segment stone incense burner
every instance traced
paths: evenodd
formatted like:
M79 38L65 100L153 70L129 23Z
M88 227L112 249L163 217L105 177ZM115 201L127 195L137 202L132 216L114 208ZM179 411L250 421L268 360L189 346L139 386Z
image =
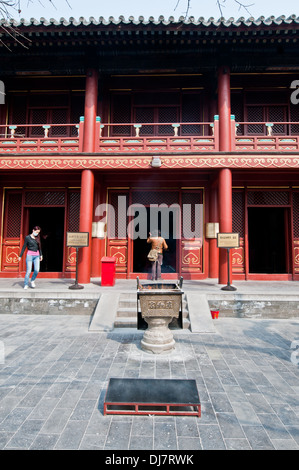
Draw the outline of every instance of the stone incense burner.
M141 284L137 277L137 304L139 304L141 312L141 317L144 319L148 326L141 341L141 345L142 349L150 353L159 354L169 352L173 350L175 346L175 341L169 325L174 318L179 318L181 314L182 298L183 293L182 288L183 277L179 282L168 283L163 281Z

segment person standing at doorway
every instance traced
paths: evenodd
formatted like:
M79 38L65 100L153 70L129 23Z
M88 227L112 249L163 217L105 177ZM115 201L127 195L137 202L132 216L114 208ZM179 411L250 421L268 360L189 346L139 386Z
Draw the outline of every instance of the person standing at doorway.
M163 250L167 250L168 248L165 239L161 236L160 231L156 231L153 235L149 231L149 236L147 240L147 243L151 243L151 249L156 249L158 252L158 257L156 261L152 261L152 280L160 280L161 278L161 268L163 261Z
M24 289L28 289L29 281L30 274L32 270L32 264L34 267L34 271L31 280L31 287L35 289L35 280L39 272L40 268L40 262L43 258L42 255L40 235L41 228L39 226L35 226L33 229L31 234L26 236L25 239L24 244L19 257L19 261L20 261L27 247L26 264L26 273L24 281Z

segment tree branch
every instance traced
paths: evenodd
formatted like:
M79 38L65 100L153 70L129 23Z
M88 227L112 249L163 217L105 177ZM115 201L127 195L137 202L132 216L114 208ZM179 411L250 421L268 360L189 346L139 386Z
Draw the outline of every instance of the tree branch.
M248 8L254 5L254 3L250 4L247 4L247 5L242 2L238 0L233 0L239 7L238 6L238 10L239 12L242 8L243 9L251 16L253 15L251 13ZM222 17L224 16L223 14L222 7L225 7L224 2L225 4L226 0L217 0L216 3L219 9L220 13Z
M22 2L25 0L0 0L0 14L5 21L0 24L0 29L4 33L12 38L19 44L26 49L25 41L31 42L31 40L19 32L17 27L13 26L13 24L10 24L9 20L13 19L13 17L16 12L20 14L22 10ZM41 0L27 0L27 6L31 3L38 1L43 7ZM10 52L11 50L0 37L0 43L4 45ZM55 0L48 0L56 9ZM71 6L69 0L65 0L65 1L71 9Z
M230 0L232 1L236 4L238 5L238 12L242 9L244 9L251 17L252 15L250 11L249 8L254 5L254 3L248 4L246 4L238 0ZM222 8L226 6L225 4L227 0L216 0L216 5L218 6L220 13L221 17L224 17ZM191 0L187 0L187 6L185 14L184 12L185 18L185 19L188 17L189 11L191 7ZM175 6L174 10L176 10L180 4L181 0L177 0L176 6Z
M22 4L23 6L25 0L0 0L0 14L6 19L11 19L16 12L19 14L22 12ZM33 2L37 1L43 6L44 6L41 0L27 0L27 6L31 3L35 3ZM56 10L57 10L56 3L55 5L55 0L48 0ZM64 0L70 8L71 8L71 5L69 0Z

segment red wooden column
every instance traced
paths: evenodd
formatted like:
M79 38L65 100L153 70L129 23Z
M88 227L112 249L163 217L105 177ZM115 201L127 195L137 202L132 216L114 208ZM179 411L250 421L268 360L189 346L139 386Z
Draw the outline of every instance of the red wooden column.
M228 67L223 66L219 68L218 75L218 102L219 124L219 150L223 152L231 152L231 110L230 87L230 71ZM232 177L231 170L227 168L219 170L218 202L219 212L219 228L220 232L232 232ZM219 284L227 284L228 280L227 271L227 251L223 249L219 249Z
M230 119L231 113L230 81L230 71L228 67L220 67L218 73L218 103L219 125L219 151L231 151L231 123Z
M85 101L84 120L83 152L94 152L95 146L95 140L96 118L97 112L98 90L98 74L95 70L89 69L88 71L87 69L86 84Z
M92 171L88 169L82 170L81 181L80 218L79 225L79 232L89 232L89 246L79 249L78 274L78 282L85 284L90 283L91 271L91 257L92 247L91 238L93 215L94 183L94 175ZM91 69L87 71L85 101L84 121L83 152L94 153L95 131L96 118L97 110L98 88L98 75L96 71Z

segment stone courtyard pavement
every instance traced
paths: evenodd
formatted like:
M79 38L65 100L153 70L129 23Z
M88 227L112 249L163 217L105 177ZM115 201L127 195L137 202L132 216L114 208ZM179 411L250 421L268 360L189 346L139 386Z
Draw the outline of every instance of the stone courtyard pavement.
M119 330L107 333L92 333L88 331L89 317L78 315L21 315L1 314L0 319L0 448L7 450L45 449L62 450L72 449L116 451L141 450L186 452L206 449L299 450L299 353L294 342L299 340L299 319L288 320L219 318L215 322L216 334L197 334L180 330L175 332L176 348L174 352L161 356L151 355L139 349L142 332L133 329ZM195 379L202 406L202 417L184 416L153 416L103 415L103 402L110 377L139 378L166 378Z

